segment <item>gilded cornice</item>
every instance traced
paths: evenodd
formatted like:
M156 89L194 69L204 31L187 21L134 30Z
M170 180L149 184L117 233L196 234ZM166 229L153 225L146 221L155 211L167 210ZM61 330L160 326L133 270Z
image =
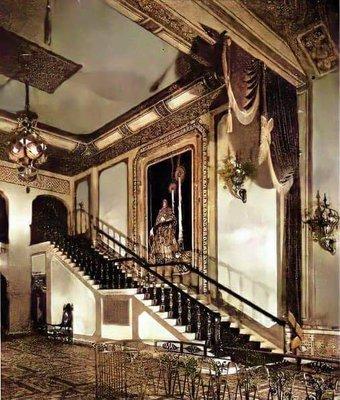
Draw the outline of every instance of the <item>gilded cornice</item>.
M211 65L211 54L209 50L217 41L220 34L226 30L234 42L247 51L253 56L263 61L272 69L294 85L299 86L304 82L304 72L290 47L283 38L278 35L267 25L261 21L239 0L190 0L186 1L172 0L105 0L109 5L118 11L165 41L190 55L206 65Z
M179 84L173 85L171 92L168 88L163 96L158 94L107 125L90 136L64 137L53 132L49 134L45 126L44 133L48 141L47 160L42 169L70 176L76 175L93 166L99 165L128 151L138 147L152 140L197 118L225 101L224 92L224 86L214 74L208 73L181 88ZM4 118L0 118L0 159L8 161L7 148L10 137L10 132L15 124L15 117L10 118L8 112ZM10 127L5 133L4 125ZM6 117L7 124L3 122Z

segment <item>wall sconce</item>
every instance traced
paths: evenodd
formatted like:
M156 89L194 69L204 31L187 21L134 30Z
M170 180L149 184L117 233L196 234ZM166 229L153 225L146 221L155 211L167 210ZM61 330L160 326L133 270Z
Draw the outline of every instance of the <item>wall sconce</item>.
M330 204L327 200L326 194L321 202L321 197L319 191L317 191L316 200L317 198L317 206L315 210L313 216L311 212L307 212L308 219L303 223L308 224L312 234L313 241L318 242L321 247L325 250L329 252L334 255L336 251L336 239L333 234L334 230L338 229L339 220L339 216L338 212L331 208L330 209Z
M223 167L218 170L218 175L219 174L224 183L224 189L228 188L231 194L235 197L239 199L244 203L248 202L247 201L247 191L243 187L247 179L255 177L256 173L256 168L250 161L240 162L237 157L233 158L229 156L223 162Z

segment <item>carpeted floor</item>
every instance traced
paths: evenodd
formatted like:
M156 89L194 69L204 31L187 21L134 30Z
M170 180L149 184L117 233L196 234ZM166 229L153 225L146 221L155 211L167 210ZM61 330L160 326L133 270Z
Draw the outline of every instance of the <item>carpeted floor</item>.
M95 399L95 385L94 350L90 347L70 345L48 340L40 335L21 338L16 338L2 342L1 351L1 400L19 399L24 400L55 400L59 399L76 400L89 400Z

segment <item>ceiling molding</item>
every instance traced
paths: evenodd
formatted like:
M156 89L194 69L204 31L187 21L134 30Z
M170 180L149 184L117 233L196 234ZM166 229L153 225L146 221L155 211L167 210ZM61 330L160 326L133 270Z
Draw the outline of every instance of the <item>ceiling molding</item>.
M197 40L197 30L185 21L178 18L174 18L172 11L160 3L155 0L105 0L107 4L116 10L166 42L184 53L189 54L198 61L204 65L211 66L211 60L203 54L200 53L200 49L193 46ZM200 37L208 44L213 45L215 41L207 34L203 31Z
M82 136L69 138L44 130L40 133L48 144L47 161L40 169L56 172L65 175L72 176L80 173L92 166L99 165L106 161L164 134L170 130L185 124L199 117L226 100L223 84L216 75L208 73L183 87L174 86L171 91L166 91L167 95L162 97L158 94L116 120L111 122L103 131L92 136L91 141L84 141ZM0 116L0 158L8 162L7 145L10 139L10 133L16 125L16 116L6 114Z
M38 123L39 133L45 142L50 145L70 151L74 150L79 142L75 139L69 138L66 134L57 134L52 127L47 127L42 125ZM2 110L0 110L0 132L8 134L7 140L9 141L14 131L17 126L17 119L16 115Z
M241 0L195 0L184 2L176 0L105 0L108 4L132 20L177 48L209 64L211 63L209 51L204 51L204 43L207 49L216 43L217 36L226 30L232 39L241 47L255 57L266 63L269 67L295 86L299 86L305 83L305 77L304 72L289 45L242 4ZM156 25L144 24L145 20L154 21Z

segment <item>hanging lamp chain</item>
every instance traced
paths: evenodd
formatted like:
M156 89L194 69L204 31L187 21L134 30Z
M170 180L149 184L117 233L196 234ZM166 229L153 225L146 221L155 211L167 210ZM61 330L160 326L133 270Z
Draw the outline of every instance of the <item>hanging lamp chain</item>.
M28 114L30 110L29 90L29 84L27 79L25 82L25 110Z

